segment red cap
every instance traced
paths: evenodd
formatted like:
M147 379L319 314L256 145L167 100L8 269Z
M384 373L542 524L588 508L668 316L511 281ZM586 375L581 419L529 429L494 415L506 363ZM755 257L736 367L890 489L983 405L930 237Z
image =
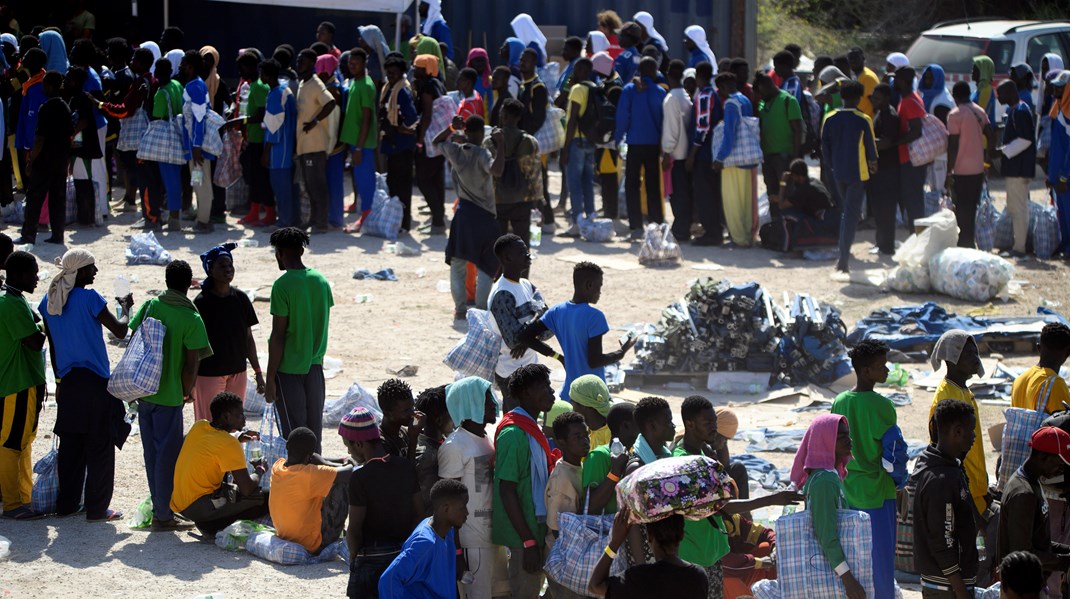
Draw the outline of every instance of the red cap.
M1060 428L1051 426L1039 428L1033 435L1030 442L1030 446L1034 449L1041 452L1058 455L1064 463L1070 465L1070 434Z

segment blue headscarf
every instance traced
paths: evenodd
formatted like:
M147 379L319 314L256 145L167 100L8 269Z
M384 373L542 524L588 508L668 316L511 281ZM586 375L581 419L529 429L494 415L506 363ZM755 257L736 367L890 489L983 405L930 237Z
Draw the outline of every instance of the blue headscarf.
M236 248L237 244L233 242L230 242L214 247L200 255L201 261L207 277L201 287L206 289L211 286L211 271L215 261L224 256L230 257L233 263L232 250Z
M62 36L57 32L49 30L41 33L39 37L40 48L46 53L47 57L45 68L46 71L57 71L61 73L66 73L68 66L67 54L64 42Z
M459 428L464 420L471 420L479 424L484 424L486 395L491 386L490 381L477 377L467 377L446 386L446 402L447 410L455 426ZM499 414L496 406L496 416Z
M931 113L938 100L944 99L943 105L948 103L949 93L946 88L946 79L944 70L939 64L930 64L922 71L921 78L918 85L926 111ZM925 73L930 73L933 78L932 85L927 87L924 84ZM949 108L953 108L955 103L951 99Z
M507 66L512 67L518 66L522 53L525 48L524 42L515 37L508 37L505 42L508 48L508 62Z

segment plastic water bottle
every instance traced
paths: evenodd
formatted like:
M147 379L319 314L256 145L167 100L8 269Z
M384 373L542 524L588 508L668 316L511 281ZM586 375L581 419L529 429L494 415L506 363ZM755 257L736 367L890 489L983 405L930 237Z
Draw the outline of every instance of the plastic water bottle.
M115 277L113 289L116 302L116 314L117 318L121 318L123 314L122 300L126 297L131 294L131 286L129 281L124 274L120 274Z
M354 297L355 303L360 304L370 303L374 300L372 294L359 294Z
M199 187L203 184L204 176L203 169L200 167L196 167L191 169L190 178L190 183L192 187Z
M542 232L541 228L538 224L532 223L529 228L530 234L530 238L529 247L541 247L541 242Z
M128 424L132 424L136 418L138 411L138 407L136 402L125 402L125 410L124 421Z
M987 558L987 553L985 543L985 539L984 535L982 531L978 531L976 538L976 542L978 557L979 561L985 561Z
M250 238L244 238L238 241L238 247L247 247L256 248L260 246L258 240Z
M621 441L616 436L612 440L610 448L612 458L615 458L621 455L626 451Z

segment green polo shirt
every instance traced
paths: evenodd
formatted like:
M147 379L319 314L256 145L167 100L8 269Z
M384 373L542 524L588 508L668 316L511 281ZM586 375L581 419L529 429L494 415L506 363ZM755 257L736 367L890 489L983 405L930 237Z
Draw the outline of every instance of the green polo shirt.
M34 319L30 305L22 295L10 293L6 290L0 293L0 398L2 398L45 383L44 360L42 351L35 351L23 345L22 340L40 330Z
M267 99L270 89L265 83L258 79L250 85L249 93L247 101L247 116L253 117L262 109L266 109ZM264 143L264 132L262 124L250 124L247 128L246 140L250 143Z
M375 149L378 144L378 122L375 87L370 77L364 76L363 78L352 80L349 87L341 136L341 141L356 148L361 130L363 108L371 110L371 117L369 121L370 129L361 148L366 149Z
M788 92L781 90L772 101L759 101L758 113L761 129L761 143L763 154L791 154L793 150L793 134L790 121L800 121L801 126L802 116L800 106L796 98Z

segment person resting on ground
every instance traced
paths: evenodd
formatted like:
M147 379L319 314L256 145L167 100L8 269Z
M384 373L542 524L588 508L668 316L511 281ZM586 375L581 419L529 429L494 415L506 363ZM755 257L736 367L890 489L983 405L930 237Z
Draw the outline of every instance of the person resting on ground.
M318 442L314 433L306 427L298 427L291 432L287 440L287 458L278 460L272 467L271 490L268 502L273 525L279 538L300 544L314 556L341 537L348 511L348 490L353 464L347 460L343 464L327 461L315 452Z
M170 502L170 510L192 521L207 540L212 540L219 531L237 520L260 518L268 513L268 493L260 493L259 477L264 468L258 467L256 473L250 475L241 443L259 439L258 432L245 430L245 417L242 398L223 391L213 399L210 405L212 421L200 420L194 423L183 443L175 466L174 487ZM227 472L232 476L233 483L223 482ZM240 430L244 432L236 437L231 434Z

